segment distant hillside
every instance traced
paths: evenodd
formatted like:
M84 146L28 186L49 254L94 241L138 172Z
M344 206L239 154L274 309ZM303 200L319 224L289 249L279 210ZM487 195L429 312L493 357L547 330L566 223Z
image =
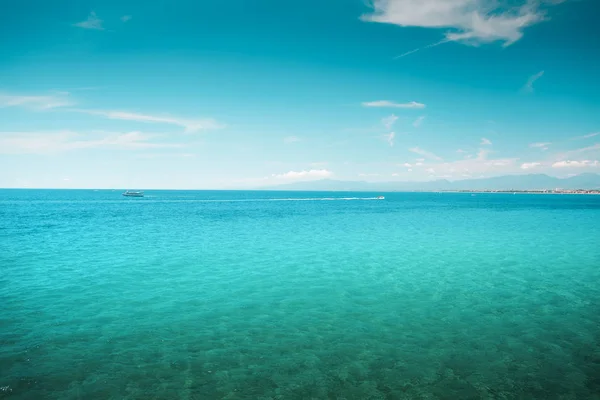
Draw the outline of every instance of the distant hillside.
M313 181L292 183L260 188L264 190L316 191L368 191L372 192L381 191L429 191L452 190L525 190L566 189L600 189L600 174L586 173L567 178L556 178L544 174L512 175L478 179L471 179L455 181L441 180L422 182L383 182L373 183L361 181L340 181L328 179Z

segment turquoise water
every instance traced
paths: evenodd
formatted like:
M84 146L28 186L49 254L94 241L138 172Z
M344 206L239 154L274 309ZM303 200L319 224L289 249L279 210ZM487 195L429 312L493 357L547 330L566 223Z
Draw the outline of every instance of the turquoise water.
M348 193L200 192L155 191L142 198L124 198L116 191L0 190L0 398L21 399L596 399L600 397L600 196L406 193L388 193L385 200L364 199L380 194Z

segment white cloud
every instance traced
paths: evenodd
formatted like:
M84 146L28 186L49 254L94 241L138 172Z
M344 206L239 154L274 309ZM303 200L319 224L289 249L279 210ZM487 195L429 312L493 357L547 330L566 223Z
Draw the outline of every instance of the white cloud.
M392 133L382 135L384 139L388 142L390 146L394 146L395 134L394 132L390 132Z
M487 175L485 176L500 175L522 172L521 166L518 162L518 158L503 158L489 159L490 150L480 149L476 157L448 162L441 161L436 161L424 163L418 163L414 166L420 166L432 176L436 178L464 178L463 175L476 176ZM434 173L429 169L433 169Z
M399 118L395 115L393 114L389 116L382 119L382 123L386 128L387 129L391 129L391 128L395 123L398 119Z
M566 161L560 161L553 164L552 165L553 168L578 168L595 167L599 167L600 165L600 161L596 160L590 160L572 161L568 160Z
M222 125L211 119L193 120L169 116L163 116L149 115L120 111L87 110L78 109L73 111L81 112L86 114L103 116L109 119L134 121L148 123L161 123L174 125L183 127L187 133L191 133L206 129L215 129L222 128Z
M591 138L597 136L599 136L600 134L600 132L594 132L596 133L592 133L585 135L581 136L582 139L586 139Z
M125 23L126 22L130 21L132 18L133 17L129 15L125 15L121 17L121 21Z
M413 101L406 103L396 103L386 100L378 100L380 101L364 102L361 104L365 107L370 107L393 108L417 109L425 108L427 105Z
M94 11L91 11L87 19L85 20L74 24L74 26L86 29L100 30L104 30L103 26L103 20L99 19Z
M45 110L68 106L74 104L68 98L68 93L62 93L55 95L28 96L26 95L16 95L0 94L0 108L7 107L22 107L40 110Z
M331 177L333 174L331 171L324 169L315 170L317 169L312 169L310 170L294 171L290 171L286 173L280 174L272 174L271 178L282 180L307 180L322 179Z
M492 143L489 139L485 138L482 138L480 144L480 145L484 145L487 146L492 145Z
M404 27L416 27L440 29L450 29L445 32L445 39L428 46L432 47L445 42L452 41L475 45L500 41L507 46L521 39L525 28L544 20L544 13L539 4L544 0L534 0L520 1L517 6L514 2L490 0L372 0L373 13L361 16L364 21L392 24ZM421 49L417 49L404 54L407 55Z
M283 139L285 143L293 143L300 142L301 140L299 137L295 136L289 136Z
M413 123L413 125L416 129L417 128L421 125L425 118L424 116L419 116Z
M486 153L480 153L476 158L466 159L456 161L435 166L437 171L447 174L456 175L456 174L461 175L468 172L471 175L482 174L507 173L519 171L520 167L517 163L517 158L493 159L488 159Z
M455 152L462 154L463 154L468 152L462 149L459 149Z
M534 88L533 89L533 84L544 75L544 71L543 70L530 77L529 78L527 82L523 88L523 91L529 93L533 92Z
M403 166L409 168L410 168L413 166L409 163L404 163Z
M528 163L523 163L520 168L525 170L527 169L531 169L536 168L542 165L541 163L537 162L532 162Z
M528 146L531 148L538 148L545 151L546 150L548 150L548 147L553 143L549 142L539 142L537 143L532 143Z
M0 154L40 154L57 153L81 149L100 148L138 149L161 148L174 148L183 147L183 144L151 141L160 137L159 135L151 135L136 131L124 133L81 134L70 131L60 131L56 132L0 132Z
M413 147L408 150L412 152L423 156L428 159L438 160L438 161L443 159L431 152L422 149L418 147Z

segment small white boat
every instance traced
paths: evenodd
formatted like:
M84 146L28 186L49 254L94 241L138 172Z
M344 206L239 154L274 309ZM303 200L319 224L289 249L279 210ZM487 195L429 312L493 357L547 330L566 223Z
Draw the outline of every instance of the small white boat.
M144 197L144 192L142 191L125 191L125 192L121 194L126 197Z
M383 200L386 198L383 196L378 196L377 199L379 200Z

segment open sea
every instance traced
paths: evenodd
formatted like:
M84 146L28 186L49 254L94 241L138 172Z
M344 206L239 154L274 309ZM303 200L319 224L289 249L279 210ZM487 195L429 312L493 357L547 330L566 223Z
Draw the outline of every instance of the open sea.
M442 193L384 193L385 200L373 199L381 193L338 193L219 191L147 191L145 198L124 198L118 190L0 190L0 399L184 399L358 399L600 399L600 196Z

